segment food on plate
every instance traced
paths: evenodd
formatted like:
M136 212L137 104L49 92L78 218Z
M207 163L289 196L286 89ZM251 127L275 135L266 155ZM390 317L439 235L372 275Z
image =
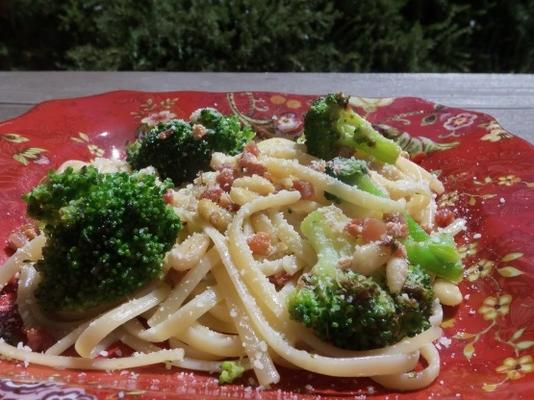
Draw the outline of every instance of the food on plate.
M335 93L316 99L312 104L304 119L307 149L309 153L324 160L328 160L339 155L340 149L358 150L373 157L377 160L392 164L398 159L401 150L399 146L376 131L369 122L356 113L349 105L350 98L340 93Z
M225 116L213 108L198 109L189 122L178 120L172 120L166 123L160 123L127 146L127 160L133 170L137 170L151 166L155 168L161 178L169 178L177 185L190 181L195 177L198 172L208 169L212 154L219 151L233 156L240 152L245 144L254 138L255 134L248 125L243 125L237 116Z
M124 298L161 275L164 254L172 248L181 226L179 218L163 199L166 190L173 186L170 181L161 183L153 173L141 171L133 173L119 172L111 174L101 173L93 166L84 166L75 172L70 166L61 173L50 172L45 181L25 196L29 216L41 224L47 242L42 250L44 256L34 264L42 277L35 291L35 297L42 310L51 313L81 313L104 307Z
M439 354L433 343L441 337L442 304L455 306L462 300L457 286L464 270L453 237L464 228L461 219L440 220L435 196L445 190L436 176L407 159L395 142L383 137L350 107L350 98L335 93L315 100L305 117L305 144L279 138L253 141L254 131L235 116L225 116L210 107L193 112L189 121L173 120L156 126L128 145L126 161L98 158L90 162L68 161L25 196L29 214L39 225L39 233L30 240L17 242L19 248L0 270L0 286L6 285L14 276L18 278L17 303L25 328L44 332L51 337L49 346L0 342L0 353L5 357L58 368L121 369L160 363L193 370L219 372L219 383L230 383L252 369L260 385L267 386L280 381L279 365L336 377L369 377L384 386L401 390L412 390L429 385L439 374ZM105 351L115 342L122 342L133 353L120 356ZM427 363L423 369L415 369L421 357Z

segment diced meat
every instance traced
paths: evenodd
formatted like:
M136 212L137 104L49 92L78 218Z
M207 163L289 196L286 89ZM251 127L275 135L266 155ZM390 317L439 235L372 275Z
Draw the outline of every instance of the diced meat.
M293 188L298 191L299 191L303 200L308 200L313 199L314 195L314 189L313 185L309 182L304 180L294 180L293 183Z
M219 185L211 185L206 188L206 190L201 194L200 198L203 199L208 199L214 202L218 202L220 198L223 193L223 191Z
M167 190L163 198L166 204L172 204L173 198L173 192L171 189Z
M441 208L436 211L435 218L435 223L440 227L445 227L452 223L454 221L455 217L454 213L450 210L446 208Z
M260 153L260 150L256 143L257 142L249 142L244 148L244 152L252 154L257 157Z
M380 240L387 232L386 224L382 221L374 218L365 218L362 229L362 238L365 243L368 243L373 241Z
M223 167L219 172L219 173L216 178L216 181L225 192L231 191L230 190L232 185L236 177L235 176L234 170L230 167Z
M271 237L268 233L264 232L259 232L252 235L247 239L247 243L251 250L253 254L261 256L266 256L269 254L271 247Z
M284 271L281 271L269 277L269 281L275 285L275 286L278 290L282 288L291 278L291 275Z
M46 331L40 328L32 328L34 327L23 330L27 339L26 344L35 352L41 352L49 348L55 343L55 339Z
M381 240L387 233L387 228L386 223L380 220L373 218L355 218L350 221L344 228L345 232L354 237L361 237L364 243L368 243L374 241Z
M39 229L35 225L31 224L27 224L18 228L12 232L9 236L7 240L8 245L12 250L16 250L22 247L30 240L34 239L39 233Z
M218 205L231 212L235 212L239 210L240 206L237 204L232 202L232 201L228 193L224 192L220 197L218 201Z
M346 233L354 237L357 237L361 235L363 230L363 224L364 220L360 218L354 218L350 220L350 222L345 225L344 230Z
M241 174L250 176L256 174L262 176L266 173L266 168L259 162L257 158L253 153L244 151L238 161L238 164Z

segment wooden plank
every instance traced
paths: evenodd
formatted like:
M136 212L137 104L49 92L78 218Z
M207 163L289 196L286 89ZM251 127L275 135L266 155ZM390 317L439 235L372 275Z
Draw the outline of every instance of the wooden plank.
M122 89L163 91L168 90L198 90L219 91L260 90L318 94L333 91L341 91L362 96L419 96L450 105L465 107L490 108L534 108L534 75L476 74L382 74L292 73L190 73L139 72L0 72L0 103L34 103L53 98L72 97Z
M3 121L7 119L15 117L22 114L34 106L32 105L7 104L1 104L0 102L0 121Z

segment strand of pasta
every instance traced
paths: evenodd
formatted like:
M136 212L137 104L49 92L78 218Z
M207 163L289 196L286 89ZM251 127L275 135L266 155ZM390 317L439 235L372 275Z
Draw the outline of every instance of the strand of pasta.
M25 262L30 261L36 261L42 257L42 250L46 241L45 236L41 234L25 244L24 246L20 248L4 263L0 269L0 290L4 287L15 274L20 271Z
M211 315L215 319L228 325L232 325L232 320L229 314L226 306L221 302L211 308L207 315Z
M218 361L197 359L190 357L184 357L182 360L169 362L170 365L192 370L210 372L216 372L219 368L220 362ZM136 351L143 353L153 353L161 350L161 348L149 342L146 342L127 333L122 335L120 341L127 345Z
M435 225L435 214L437 210L437 205L435 200L433 196L431 196L429 202L426 207L422 210L421 211L421 224L430 228L430 229L434 229Z
M92 359L77 357L51 355L23 350L5 343L3 339L0 339L0 354L11 359L22 361L26 363L42 365L57 368L96 370L113 370L131 368L182 360L184 353L183 349L179 349L161 350L143 355L134 355L130 357L114 358L104 358Z
M455 236L466 229L466 222L465 220L461 218L457 218L450 224L444 228L440 229L439 228L439 232L447 233L453 235L451 236Z
M371 378L376 382L387 388L404 391L415 390L429 386L437 377L440 371L440 358L439 353L433 344L431 343L421 347L421 354L427 363L427 367L422 370L392 375L375 376Z
M435 299L434 301L432 314L429 319L430 324L435 327L439 327L442 322L443 318L443 309L438 299Z
M285 299L286 301L288 295L295 289L296 285L296 279L294 278L294 279L289 281L280 289L278 293L280 297L284 302L285 304Z
M229 244L233 257L234 262L239 268L245 281L256 296L265 305L277 316L282 312L283 307L279 300L273 284L263 275L259 269L255 267L256 263L249 248L245 237L242 232L242 226L245 218L264 209L281 207L292 203L300 199L300 192L281 191L276 194L260 197L245 205L238 211L228 229Z
M194 232L183 241L172 248L166 257L166 263L178 271L184 271L190 269L199 263L207 251L210 243L209 239L202 233Z
M421 167L417 164L406 158L401 156L400 158L399 156L395 165L402 171L409 175L418 180L423 180L428 181L432 190L439 194L444 193L444 186L438 178L428 171Z
M196 322L181 333L177 335L177 338L195 348L217 356L228 357L240 357L244 355L242 344L238 336L225 334L214 331Z
M276 240L275 230L272 222L266 214L262 212L258 212L250 216L250 219L255 232L263 232L268 233L272 240Z
M162 302L170 292L170 288L165 284L161 285L143 296L129 301L105 313L91 322L86 330L82 332L76 341L75 346L76 351L83 357L91 357L91 351L100 341L116 328Z
M225 300L236 327L246 353L256 374L259 384L265 386L279 382L280 376L268 352L268 346L258 335L254 329L239 300L235 293L231 288L231 284L228 280L225 270L219 267L213 271L219 285L230 290L224 290Z
M257 268L261 270L264 275L269 276L273 275L280 272L284 271L292 275L300 269L296 259L294 255L286 255L281 258L273 260L267 260L257 263Z
M314 187L316 191L328 192L350 203L361 207L374 209L383 212L399 212L404 210L404 200L395 201L390 199L376 196L352 186L346 184L334 178L305 166L301 165L295 161L265 157L261 159L263 164L270 172L274 174L287 176L289 174L293 175L300 179L310 182Z
M199 359L197 360L215 361L219 361L225 357L223 357L214 355L195 348L180 340L175 337L172 337L168 340L170 348L183 348L185 352L185 357ZM152 345L152 343L143 341L144 343L148 343Z
M45 351L45 354L52 355L60 355L72 346L73 346L76 341L80 335L88 326L90 322L87 322L80 325L74 329L69 332L68 334L56 341L56 343L50 347Z
M120 328L124 333L130 336L124 336L120 339L135 350L146 352L153 351L148 349L153 349L157 346L139 337L145 331L144 326L136 319L134 319L129 321ZM172 348L183 348L187 357L184 360L184 362L191 362L191 359L197 359L201 361L205 360L212 361L222 358L201 349L195 348L175 337L169 337L169 343ZM137 339L136 340L133 345L123 340L124 337ZM208 370L210 369L198 368L195 367L190 369L203 370ZM185 368L190 368L181 364L179 365ZM144 346L142 350L140 346Z
M307 329L302 327L298 324L292 322L292 327L296 332L300 340L308 345L321 354L331 357L356 357L372 355L382 355L400 353L409 354L417 351L427 344L441 337L442 332L440 328L436 327L430 328L414 337L406 338L395 344L390 346L378 349L372 350L359 351L347 350L340 348L334 346L321 340Z
M177 286L174 287L165 301L161 304L157 310L147 322L149 326L154 326L168 318L176 309L178 309L198 284L206 275L211 269L211 268L219 262L219 258L215 249L210 249L198 264L187 272L180 281Z
M270 138L257 143L261 153L271 157L285 159L295 159L304 164L308 164L313 161L318 159L306 152L306 148L305 145L297 143L294 141L282 138Z
M279 239L286 244L291 252L304 261L307 266L312 266L316 261L316 256L314 251L308 241L301 237L299 233L295 230L293 226L288 223L281 212L270 211L269 215L272 221Z
M119 337L117 330L114 330L107 335L100 341L94 346L90 353L88 358L93 359L100 355L107 356L107 349L111 346L118 341Z
M221 297L215 288L207 288L204 292L198 295L175 312L162 322L140 333L139 338L152 342L160 342L165 340L182 332L201 316L205 313L214 305L221 301Z
M287 343L280 333L271 328L242 280L238 271L232 261L229 250L225 242L225 238L214 228L206 228L205 230L211 238L219 253L233 287L224 287L224 291L234 290L242 301L247 315L256 328L259 335L282 357L291 363L305 370L331 376L350 377L372 376L377 375L401 373L413 369L418 359L417 354L394 354L348 358L334 358L321 356L297 349Z
M377 182L386 189L392 199L398 199L404 197L412 196L416 194L423 194L431 197L431 192L427 182L421 182L405 179L391 180L386 178L382 175L375 171L371 170L369 172L372 179Z

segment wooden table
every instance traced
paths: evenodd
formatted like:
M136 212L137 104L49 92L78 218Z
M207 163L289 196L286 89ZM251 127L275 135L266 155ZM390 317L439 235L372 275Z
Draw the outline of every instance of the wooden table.
M134 72L0 72L0 121L18 115L42 101L57 98L74 97L121 89L156 91L181 90L226 91L241 91L245 90L276 91L315 94L337 91L368 97L379 96L391 97L398 96L412 96L423 97L450 106L476 110L488 113L497 118L506 129L534 143L534 75L472 74L350 74L328 73L197 73Z

